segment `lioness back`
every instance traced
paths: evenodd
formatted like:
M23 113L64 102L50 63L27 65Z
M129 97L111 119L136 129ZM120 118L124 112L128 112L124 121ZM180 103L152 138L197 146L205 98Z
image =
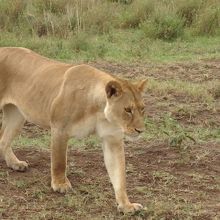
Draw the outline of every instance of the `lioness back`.
M80 90L80 87L84 86L83 97L85 97L85 93L91 92L95 93L96 89L96 85L103 81L104 82L112 76L87 65L72 66L72 64L68 64L52 60L42 56L26 48L4 47L0 49L0 107L10 103L19 106L20 110L27 120L31 121L44 127L49 127L50 121L52 104L59 93L65 80L65 85L70 84L69 88L73 94L75 90ZM43 117L38 113L43 111L45 113ZM82 101L82 95L79 100L74 100L77 102ZM27 109L32 109L31 114Z

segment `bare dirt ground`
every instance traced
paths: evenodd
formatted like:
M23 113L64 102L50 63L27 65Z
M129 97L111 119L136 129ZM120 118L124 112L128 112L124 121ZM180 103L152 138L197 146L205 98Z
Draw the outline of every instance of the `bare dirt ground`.
M48 148L28 147L20 148L18 145L15 151L19 159L27 160L31 167L24 173L15 172L7 168L4 161L0 159L0 219L123 219L202 219L206 220L213 219L220 219L220 131L214 138L208 136L201 141L183 142L187 147L172 147L167 138L147 138L134 143L126 143L127 179L128 191L131 201L140 202L146 207L144 211L131 215L124 215L117 212L114 195L104 164L101 148L94 148L89 146L85 149L74 149L73 145L68 152L69 162L68 175L73 187L73 191L66 195L55 194L50 188L50 157ZM191 130L201 128L218 130L220 126L220 95L216 92L214 101L215 107L210 109L203 102L188 99L174 92L165 97L156 95L152 92L147 91L145 95L146 111L147 117L155 121L162 120L163 113L170 113L172 118L185 128L190 126ZM195 63L179 63L162 65L152 64L138 64L126 65L103 62L91 63L91 65L109 72L122 75L128 78L138 78L151 77L162 82L168 80L176 79L197 84L220 79L220 60L208 60ZM21 134L30 138L37 138L46 132L35 126L27 123ZM191 114L177 110L179 105L190 107ZM149 128L146 124L147 133Z

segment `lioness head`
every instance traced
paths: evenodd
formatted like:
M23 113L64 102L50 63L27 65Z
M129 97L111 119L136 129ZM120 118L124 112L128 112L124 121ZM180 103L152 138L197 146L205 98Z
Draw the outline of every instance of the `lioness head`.
M144 122L144 104L142 94L147 80L143 80L136 83L132 83L124 80L113 80L108 82L105 88L106 93L107 97L107 103L105 109L105 115L107 120L120 126L124 132L126 136L127 136L133 139L138 137L145 129Z

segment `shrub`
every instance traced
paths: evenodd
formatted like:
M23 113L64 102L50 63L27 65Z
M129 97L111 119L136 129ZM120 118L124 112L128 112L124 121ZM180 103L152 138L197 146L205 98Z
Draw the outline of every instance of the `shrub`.
M147 37L153 38L157 39L155 38L166 40L172 40L179 37L183 34L183 20L182 20L175 14L168 13L163 15L158 13L153 18L149 20L144 22L141 27Z
M19 22L23 14L26 7L26 2L23 0L18 0L10 1L2 0L0 6L0 28L3 29L10 31L13 31L14 27L19 24Z
M35 16L30 16L29 14L27 19L31 28L32 32L32 34L35 34L40 37L43 36L47 36L51 35L52 36L56 36L62 38L67 38L71 34L73 30L71 24L72 24L70 18L69 19L68 15L61 15L63 16L53 14L49 12L45 12L43 15L43 17Z
M98 42L97 39L88 34L84 32L79 32L77 33L71 37L70 41L69 39L68 48L70 48L72 50L76 57L79 55L84 57L84 60L93 60L99 58L103 58L107 52L109 50L107 49L105 41L101 40L101 38Z
M34 2L34 4L29 9L26 15L25 14L26 19L31 27L32 33L34 33L41 37L45 35L49 36L50 35L59 37L66 38L70 36L75 32L80 31L82 27L82 16L79 16L80 13L81 15L83 10L82 6L77 3L77 1L72 1L66 0L62 2L57 0L55 1L47 1L39 0Z
M71 49L75 52L85 51L89 50L91 45L89 37L84 32L80 32L76 34L71 37L70 41L70 45L69 45Z
M154 9L154 5L153 1L147 0L146 1L140 0L134 0L129 7L130 8L126 8L120 19L120 27L125 28L135 28L137 27L148 18L153 13Z
M182 35L184 27L193 31L188 33L195 33L198 35L214 35L220 33L219 26L220 11L219 0L162 0L107 0L32 0L0 0L0 31L12 32L21 36L29 35L30 34L40 36L55 36L61 38L68 38L77 33L83 31L92 32L96 34L103 33L107 33L111 32L113 28L142 28L148 37L170 40L174 39Z
M107 0L110 2L115 2L123 4L129 4L134 0Z
M196 34L201 35L213 35L220 34L220 7L215 7L214 5L209 7L205 10L201 12L194 24L194 29Z
M83 22L83 28L86 30L91 30L97 33L108 33L112 28L113 27L117 17L117 4L115 3L111 3L105 2L107 3L102 3L98 4L98 2L95 4L91 5L91 7L87 10L89 11L85 11L82 16Z
M65 14L67 5L70 1L68 0L45 0L32 0L34 6L39 13L42 13L46 11L49 12L56 14Z
M188 26L188 27L192 25L192 24L195 20L198 15L200 9L201 9L203 1L201 0L183 0L179 2L179 5L177 5L177 13L184 21L184 26Z

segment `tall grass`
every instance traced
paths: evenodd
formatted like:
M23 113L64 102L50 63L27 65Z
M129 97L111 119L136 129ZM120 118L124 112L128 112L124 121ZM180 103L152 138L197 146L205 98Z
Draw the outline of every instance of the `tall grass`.
M141 27L147 37L160 39L169 40L175 39L183 35L183 20L172 10L169 7L165 6L157 9L156 10L154 14L148 19L144 22L143 22Z
M183 36L185 31L190 29L192 34L203 35L220 35L220 5L219 0L162 0L95 0L33 0L15 0L11 1L5 0L0 0L0 32L11 32L21 36L51 36L66 39L70 38L80 32L86 31L95 34L105 34L118 29L143 29L145 37L156 38L167 40L172 40Z
M215 35L220 34L220 1L219 4L216 8L216 5L207 6L206 10L202 10L198 16L195 23L195 33L199 35Z
M126 28L137 28L139 27L141 23L150 18L150 17L154 12L155 8L155 4L154 1L150 0L144 0L146 1L140 0L135 0L128 6L124 7L124 9L121 13L121 15L119 19L120 22L119 27Z
M178 15L183 21L184 22L184 26L190 27L195 21L198 15L200 10L204 7L203 2L205 1L201 0L180 0L176 7L176 11Z

